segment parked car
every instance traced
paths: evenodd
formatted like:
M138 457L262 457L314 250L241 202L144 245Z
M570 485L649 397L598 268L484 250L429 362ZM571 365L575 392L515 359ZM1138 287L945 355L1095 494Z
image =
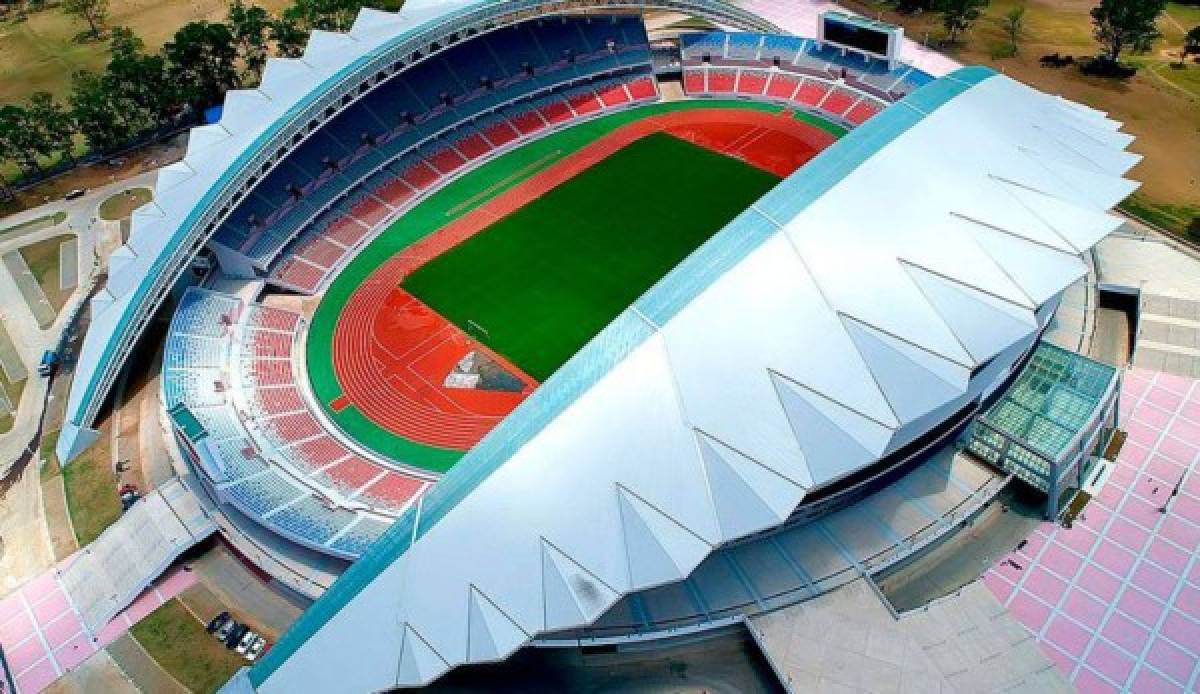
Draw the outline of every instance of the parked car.
M224 642L228 639L234 628L238 626L236 622L232 619L228 619L221 625L217 629L214 633L215 638L220 642Z
M244 656L249 648L259 637L254 631L248 630L235 648L235 651L240 655Z
M211 620L206 627L206 633L213 634L226 623L230 621L231 617L228 611L222 611Z
M230 633L224 642L226 647L231 650L237 647L241 640L249 629L245 624L238 624Z
M248 662L254 662L263 652L267 644L266 640L260 635L247 651L244 657Z
M88 192L86 188L77 188L70 191L64 195L64 200L74 200L79 198L83 196Z

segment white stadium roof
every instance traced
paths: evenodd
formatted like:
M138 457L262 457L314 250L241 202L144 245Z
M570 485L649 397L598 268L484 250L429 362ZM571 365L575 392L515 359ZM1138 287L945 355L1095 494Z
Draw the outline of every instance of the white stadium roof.
M1081 256L1120 223L1108 210L1137 187L1123 176L1139 159L1124 150L1132 139L1102 114L1030 88L984 68L965 68L924 87L854 130L792 175L706 243L611 324L467 455L303 616L270 654L231 688L251 686L262 692L377 690L428 683L454 665L502 659L540 633L588 625L625 594L685 578L716 546L780 524L813 489L848 476L908 443L973 398L971 373L1039 332L1045 320L1038 312L1086 272Z

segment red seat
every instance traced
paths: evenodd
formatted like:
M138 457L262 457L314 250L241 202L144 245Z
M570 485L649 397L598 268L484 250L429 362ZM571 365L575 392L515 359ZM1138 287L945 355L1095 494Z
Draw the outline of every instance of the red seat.
M793 97L795 101L810 107L816 107L829 91L828 87L822 83L809 80L806 80L800 87Z
M875 115L882 110L880 105L868 99L863 99L849 110L845 115L846 119L857 125L861 124Z
M729 70L710 70L708 76L708 92L727 92L731 93L735 91L736 72Z
M741 94L760 95L764 92L767 81L767 74L763 72L755 70L743 70L740 74L738 79L736 91Z
M820 105L820 109L835 115L842 115L854 104L858 97L840 88L832 91Z

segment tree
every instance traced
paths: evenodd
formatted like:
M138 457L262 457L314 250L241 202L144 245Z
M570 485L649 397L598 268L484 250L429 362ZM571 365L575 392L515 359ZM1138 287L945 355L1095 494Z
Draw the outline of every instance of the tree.
M1192 55L1196 55L1200 56L1200 24L1190 30L1185 37L1183 46L1181 52L1181 63L1185 62L1188 56Z
M932 0L896 0L896 10L902 14L914 14L923 12L932 9Z
M74 120L69 112L48 92L40 91L32 95L27 109L30 125L39 131L38 136L43 149L49 153L59 153L66 157L69 162L74 162L73 145L73 138L76 132Z
M101 38L103 26L108 16L108 0L63 0L62 7L67 14L86 21L89 27L88 35L95 40Z
M33 115L27 107L9 104L0 107L0 152L4 152L2 158L14 161L27 173L35 173L41 169L40 160L49 157L56 151L53 145L45 136L45 132L34 119Z
M198 112L219 102L226 91L239 85L239 76L236 68L237 52L232 31L226 24L197 21L183 26L163 48L163 54L166 59L168 77L181 101Z
M246 72L242 83L257 83L267 60L269 40L273 18L265 9L257 5L246 6L241 0L233 0L228 10L228 23L236 41L238 56Z
M294 3L283 12L283 17L293 21L300 27L310 31L315 29L331 31L346 31L350 29L360 9L363 5L359 0L294 0Z
M136 132L154 129L170 121L180 108L174 87L167 77L166 62L163 56L144 52L144 43L128 28L114 27L110 50L111 58L103 79L113 102L122 112L131 129Z
M988 0L937 0L935 7L942 15L943 25L948 33L947 39L949 43L955 43L962 32L966 31L980 16L983 10L988 4Z
M1148 50L1153 41L1160 36L1156 26L1156 21L1165 8L1166 0L1101 0L1099 5L1091 10L1094 37L1102 46L1103 58L1110 63L1117 63L1122 53L1129 47L1137 51Z
M10 104L0 106L0 159L15 161L27 174L39 170L38 152L30 137L28 112L21 106Z
M295 19L285 15L273 19L270 26L270 36L275 45L277 54L286 58L297 58L302 56L307 41L308 35L299 25Z
M128 141L137 133L131 126L125 109L121 108L110 86L110 81L99 75L86 71L79 71L72 76L72 92L69 100L72 117L92 148L98 151L108 151Z
M1018 44L1024 28L1024 18L1026 10L1025 5L1020 5L1011 9L1005 16L1003 20L1003 28L1009 39L1011 48L1013 55L1018 54Z

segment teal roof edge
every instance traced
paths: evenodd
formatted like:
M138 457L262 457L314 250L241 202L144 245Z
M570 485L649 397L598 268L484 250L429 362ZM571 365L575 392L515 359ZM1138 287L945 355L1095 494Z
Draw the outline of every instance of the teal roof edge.
M938 108L997 73L987 67L965 67L925 85L855 129L804 165L694 252L595 337L457 463L416 506L407 510L292 626L277 643L248 673L253 687L259 687L308 640L451 509L538 432L654 332L639 313L660 325L779 229L775 223L747 225L743 217L775 209L796 215L881 149Z

